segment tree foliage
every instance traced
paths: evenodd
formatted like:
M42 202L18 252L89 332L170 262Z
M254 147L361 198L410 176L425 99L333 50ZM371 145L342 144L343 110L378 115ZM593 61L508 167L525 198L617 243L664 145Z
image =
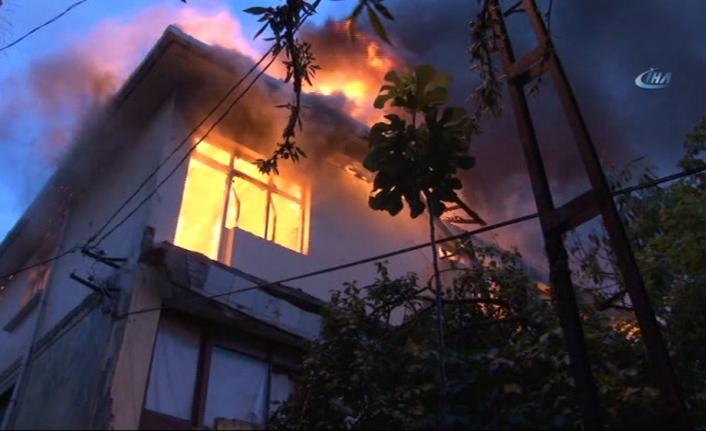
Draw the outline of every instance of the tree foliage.
M472 267L457 270L453 283L445 289L444 302L448 388L449 426L453 429L574 429L581 426L560 325L549 303L522 266L519 253L461 244L459 251L473 249L476 260ZM322 336L310 347L293 395L272 418L272 428L381 429L432 429L437 422L438 367L439 353L434 327L436 308L415 274L392 280L384 265L379 264L377 282L364 288L351 283L335 295L324 315ZM664 186L650 186L618 198L618 205L635 245L636 256L663 329L696 426L706 425L706 354L702 340L706 337L706 319L702 310L706 307L706 212L705 173L688 176ZM662 429L666 415L628 301L622 298L623 288L604 234L598 229L572 247L585 334L605 423L611 429ZM705 167L700 154L706 149L706 116L686 139L684 157L678 165L684 170ZM609 178L616 189L634 180L634 166L628 166ZM642 183L655 180L649 169L639 178ZM405 320L395 321L404 312Z
M706 195L706 174L702 173L687 176L665 185L644 188L618 197L617 203L631 241L652 305L663 330L673 362L698 423L706 423L706 346L703 342L706 337L706 315L702 312L706 307ZM604 230L597 227L585 239L575 238L571 252L578 265L576 274L581 277L585 285L590 286L601 308L617 310L630 309L630 305ZM684 145L685 153L678 165L683 171L705 167L702 155L706 147L706 116L687 137ZM635 165L631 163L611 176L611 187L618 189L637 179L639 185L656 180L651 168L644 169L637 177Z
M380 110L389 103L390 107L401 109L407 118L394 114L384 115L388 121L375 124L370 130L369 139L370 152L363 162L365 168L376 174L369 202L371 209L388 211L392 216L398 214L404 207L403 199L409 205L411 218L416 218L428 207L433 217L438 217L447 210L446 203L463 204L476 223L484 223L482 219L462 202L456 191L462 188L462 182L457 176L457 171L471 169L476 159L468 154L471 136L480 132L478 123L466 115L465 109L457 107L445 107L451 77L445 73L438 73L432 65L420 65L413 71L406 71L401 74L391 70L385 77L387 84L383 86L373 105Z
M322 336L310 346L293 395L271 419L270 428L277 429L431 429L436 425L438 380L435 372L439 356L434 329L435 308L414 274L391 280L384 265L378 264L378 281L366 289L349 283L342 292L336 292L324 315ZM501 252L492 248L473 247L480 262L474 269L459 270L454 282L445 292L449 425L450 429L551 429L574 428L579 425L573 399L573 389L561 330L550 305L524 270L518 252ZM604 400L606 421L615 426L643 426L658 417L657 393L643 371L644 362L639 343L613 319L584 304L587 339L591 347L599 389ZM405 322L394 322L403 309L406 316Z
M304 107L301 103L303 84L312 85L312 80L319 69L310 43L299 39L297 33L308 17L315 14L321 0L308 1L304 0L285 0L282 5L275 7L251 7L243 11L259 17L258 21L264 23L255 35L255 39L269 29L270 36L264 40L274 42L270 51L273 57L272 61L284 52L283 64L286 70L285 83L292 82L293 100L277 107L289 110L289 117L282 133L282 142L278 142L270 158L257 160L258 167L262 173L278 172L278 164L280 160L290 160L295 163L307 155L296 141L297 130L303 127L301 111ZM354 38L359 17L365 9L374 32L387 43L391 43L378 14L389 20L395 19L384 4L384 0L359 0L349 18L350 37Z

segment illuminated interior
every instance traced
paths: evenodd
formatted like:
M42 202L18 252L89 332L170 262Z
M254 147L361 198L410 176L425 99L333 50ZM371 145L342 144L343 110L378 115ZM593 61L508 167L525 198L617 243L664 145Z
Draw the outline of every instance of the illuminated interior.
M185 183L174 242L181 247L202 253L212 259L231 265L230 259L232 247L237 244L237 228L300 253L306 253L305 222L305 204L302 186L282 176L267 175L260 173L256 165L245 159L203 141L197 147L189 162L187 177Z

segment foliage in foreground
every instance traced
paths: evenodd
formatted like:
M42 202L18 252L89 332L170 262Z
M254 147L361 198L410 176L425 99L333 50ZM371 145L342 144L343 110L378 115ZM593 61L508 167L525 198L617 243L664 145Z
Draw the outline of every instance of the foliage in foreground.
M457 270L445 297L449 425L455 429L572 429L580 426L562 333L550 303L523 269L519 253L474 248L478 261L474 270ZM437 379L438 354L432 302L424 297L427 291L414 274L391 280L384 265L379 265L377 283L365 288L349 283L343 291L336 293L325 314L322 338L310 346L294 395L273 416L271 426L276 429L288 428L367 429L377 428L424 429L435 428L439 409ZM677 372L696 426L706 423L706 349L702 340L706 339L706 229L706 178L703 173L622 196L617 200ZM654 384L633 317L603 231L598 228L572 248L577 280L582 284L580 309L606 426L613 429L657 429L665 426L663 405ZM679 165L684 171L705 166L700 157L706 146L706 116L686 139L686 153ZM616 189L633 180L633 169L628 168L611 178ZM639 181L654 180L647 170ZM400 324L401 309L407 318Z
M673 363L696 424L706 424L706 313L706 251L706 173L700 172L657 187L649 187L617 197L617 202L633 246L649 296L658 320L661 324ZM583 240L574 242L572 253L577 264L577 274L587 286L591 286L601 309L629 309L630 304L603 229L595 229ZM701 156L706 149L706 116L687 137L684 144L685 153L678 165L682 171L694 170L706 166ZM632 181L636 172L633 166L627 166L612 177L613 189L620 189ZM650 169L644 169L637 182L644 183L656 180Z
M311 345L293 396L274 416L270 424L273 429L427 429L435 427L439 410L436 373L438 353L432 302L424 298L424 289L413 274L397 279L390 278L384 265L379 265L377 283L364 289L352 284L336 294L324 317L322 338ZM573 428L577 423L562 334L550 305L523 270L519 254L475 248L482 262L474 271L461 270L446 294L448 402L449 426L454 429ZM595 355L596 373L601 395L610 408L605 411L606 419L615 425L640 426L656 418L658 411L654 409L657 391L645 380L639 345L634 338L614 326L615 321L584 304L587 337ZM392 324L402 309L409 317L401 324Z

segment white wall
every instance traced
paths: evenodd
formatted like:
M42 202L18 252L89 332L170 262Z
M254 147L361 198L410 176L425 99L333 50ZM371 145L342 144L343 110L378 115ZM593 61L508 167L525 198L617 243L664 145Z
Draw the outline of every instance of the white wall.
M69 218L64 235L61 241L60 251L66 250L92 236L139 186L156 166L158 162L172 123L173 100L169 97L146 123L136 142L124 142L125 149L119 157L109 163L102 174L89 188L84 198L70 209ZM112 269L76 252L56 262L48 296L46 314L42 327L42 334L47 332L62 318L92 292L89 288L69 278L72 271L85 278L92 272L101 277L111 273ZM149 211L154 199L144 206L99 246L110 257L135 259L139 252L140 243ZM114 223L118 221L152 190L155 183L154 178L127 208L116 218Z
M9 332L0 329L0 373L7 369L12 363L26 353L34 327L36 319L38 306L36 306L15 329ZM27 271L16 276L7 284L0 294L0 328L4 327L21 309L21 301L24 294L29 273Z
M323 165L311 190L310 247L308 256L299 254L240 230L235 235L233 265L239 269L270 281L274 281L343 264L427 242L429 238L428 219L425 214L413 221L406 210L394 217L385 212L375 211L369 208L367 202L371 185L332 165ZM286 283L293 287L298 287L323 299L328 299L330 290L340 289L343 283L356 280L363 286L374 281L376 274L374 262L322 275ZM391 275L402 275L409 271L420 273L425 272L431 261L430 249L426 249L389 258Z

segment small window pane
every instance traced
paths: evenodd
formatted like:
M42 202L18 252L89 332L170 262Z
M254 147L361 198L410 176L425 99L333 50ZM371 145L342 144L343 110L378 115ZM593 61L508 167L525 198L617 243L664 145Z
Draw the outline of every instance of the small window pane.
M212 259L218 259L224 201L224 190L227 179L226 174L210 167L192 158L189 163L187 178L185 183L183 197L175 237L175 244L186 249L202 253Z
M243 159L235 158L233 165L234 169L247 175L265 184L267 184L269 180L269 176L260 172L258 167L254 164L247 161Z
M277 189L283 191L288 194L300 200L302 197L302 187L280 176L276 176L274 179L274 183Z
M279 408L283 402L285 402L293 392L294 386L293 382L288 374L274 372L271 377L270 394L270 399L269 414L271 414Z
M204 426L213 427L217 418L236 419L260 425L264 424L266 404L268 365L261 361L222 348L214 347L211 360L204 420Z
M150 410L186 420L191 419L198 364L199 350L199 335L197 331L176 320L167 318L161 320L154 350L148 390L145 407Z
M234 204L238 205L238 212L237 227L260 237L265 237L267 198L267 192L263 189L243 178L235 177L233 187L235 194Z
M274 242L285 247L295 251L301 251L300 238L301 240L302 212L301 205L298 203L278 194L272 194L272 199L275 217L270 217L276 220L274 224Z
M206 142L202 140L202 142L198 144L196 148L196 152L212 159L221 164L226 166L226 167L230 165L231 157L230 153Z

